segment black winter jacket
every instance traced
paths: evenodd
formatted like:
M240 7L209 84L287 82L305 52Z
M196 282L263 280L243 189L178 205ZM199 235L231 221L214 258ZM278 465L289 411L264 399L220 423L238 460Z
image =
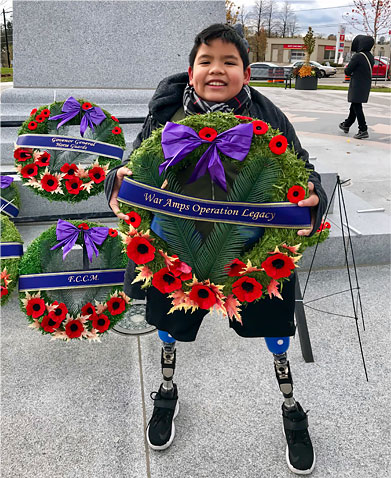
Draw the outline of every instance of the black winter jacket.
M350 76L351 77L349 86L348 97L348 102L355 103L366 103L368 100L371 86L372 72L372 68L374 64L374 58L370 51L374 44L374 40L371 36L359 35L353 39L351 50L356 52L345 69L345 75Z

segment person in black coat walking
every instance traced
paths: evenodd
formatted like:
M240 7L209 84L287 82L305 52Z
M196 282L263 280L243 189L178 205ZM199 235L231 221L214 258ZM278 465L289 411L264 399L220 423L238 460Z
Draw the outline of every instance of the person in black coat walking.
M374 40L371 36L359 35L354 38L351 49L355 53L345 69L345 75L351 76L348 94L348 100L351 104L348 118L338 125L340 129L347 133L357 118L359 130L353 138L357 139L369 138L365 117L363 112L362 103L367 103L369 96L371 86L372 74L372 68L374 64L374 58L370 51L374 44Z

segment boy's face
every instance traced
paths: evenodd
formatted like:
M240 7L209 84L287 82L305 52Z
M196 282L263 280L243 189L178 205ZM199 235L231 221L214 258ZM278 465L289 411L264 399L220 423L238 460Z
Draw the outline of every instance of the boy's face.
M234 44L222 41L218 38L211 41L209 45L203 44L200 46L195 59L193 68L189 67L188 71L189 75L189 84L193 86L198 96L207 101L218 102L225 102L236 96L241 90L243 86L248 84L250 80L250 66L243 70L243 63L238 50Z

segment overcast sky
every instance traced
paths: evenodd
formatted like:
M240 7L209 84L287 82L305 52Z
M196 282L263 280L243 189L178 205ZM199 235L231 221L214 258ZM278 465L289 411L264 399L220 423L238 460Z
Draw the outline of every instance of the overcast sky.
M326 35L331 34L337 34L339 25L344 22L342 15L352 10L354 3L350 0L288 0L296 14L298 24L301 32L305 32L310 25L316 33L322 33ZM255 4L255 0L236 0L235 4L244 6L246 12ZM353 29L350 25L345 24L347 36L354 36L364 32ZM283 5L284 1L278 2L278 5ZM387 37L390 35L384 35Z

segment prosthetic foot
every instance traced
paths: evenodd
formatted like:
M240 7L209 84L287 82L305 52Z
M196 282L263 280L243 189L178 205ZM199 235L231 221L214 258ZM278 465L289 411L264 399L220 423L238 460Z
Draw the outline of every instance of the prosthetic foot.
M153 413L146 431L147 441L150 447L155 450L163 450L169 447L173 441L175 436L175 427L174 420L178 413L179 409L177 386L173 382L173 377L175 369L176 354L175 345L175 341L164 332L159 331L159 336L164 336L164 340L170 340L169 342L164 341L161 354L161 361L163 378L163 382L157 392L152 392L150 396L154 403Z
M284 397L284 402L282 406L283 428L287 443L286 454L286 459L289 469L293 472L300 475L310 474L313 470L315 466L315 455L308 430L308 423L307 414L293 396L293 382L291 374L290 367L286 352L289 347L289 337L278 337L274 338L265 338L268 349L273 353L275 371L280 390Z

